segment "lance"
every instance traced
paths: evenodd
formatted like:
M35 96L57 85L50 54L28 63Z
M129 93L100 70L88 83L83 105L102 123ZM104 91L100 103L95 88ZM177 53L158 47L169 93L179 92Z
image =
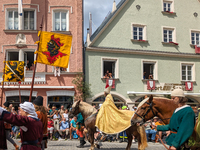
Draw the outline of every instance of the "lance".
M30 103L32 99L32 94L34 82L36 69L37 65L37 60L38 54L36 54L36 61L35 62L33 74L31 86L29 100ZM42 18L42 21L40 27L40 31L42 31L43 27L43 19L44 15ZM37 51L39 48L39 44L41 43L38 43L38 46ZM39 42L40 40L40 35L39 37Z

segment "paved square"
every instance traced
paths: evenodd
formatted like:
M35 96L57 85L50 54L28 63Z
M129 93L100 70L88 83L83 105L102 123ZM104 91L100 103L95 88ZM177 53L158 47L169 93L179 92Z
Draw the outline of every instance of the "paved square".
M87 150L90 148L90 144L88 141L85 145L85 148L76 148L77 145L79 145L79 141L74 139L72 140L66 140L52 141L48 141L48 146L47 150ZM101 146L100 150L125 150L125 148L127 145L127 143L111 142L102 142L102 146ZM165 150L164 146L160 144L156 143L157 144L152 143L148 143L149 146L145 149L148 150ZM13 145L8 141L7 142L8 146L8 150L15 150ZM131 149L132 150L137 150L137 143L133 143ZM14 140L16 141L18 145L20 145L19 140ZM94 149L97 150L97 149L98 148Z

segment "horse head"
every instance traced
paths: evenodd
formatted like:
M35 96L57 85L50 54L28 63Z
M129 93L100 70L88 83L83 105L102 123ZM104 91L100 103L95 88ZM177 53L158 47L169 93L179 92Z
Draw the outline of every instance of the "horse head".
M69 113L69 117L71 118L76 115L80 113L80 109L79 106L81 101L80 100L76 102L72 105L72 108L70 112Z
M150 97L143 100L138 106L138 108L133 117L131 121L132 123L133 124L138 123L142 124L146 122L148 120L154 117L155 115L156 117L156 113L153 107L153 96L151 95Z

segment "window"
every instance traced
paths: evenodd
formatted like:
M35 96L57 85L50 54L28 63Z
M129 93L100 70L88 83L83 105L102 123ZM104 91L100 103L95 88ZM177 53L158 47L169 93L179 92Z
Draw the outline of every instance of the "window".
M26 71L32 71L34 68L34 52L27 51L27 53L25 50L24 55L24 61L26 69Z
M7 18L8 22L7 24L9 26L7 28L10 30L18 30L18 11L8 11L8 20Z
M7 60L10 61L24 61L25 65L25 67L26 71L33 70L34 59L35 57L34 50L21 50L22 52L19 52L20 50L10 51L8 49L7 54Z
M132 24L132 38L130 39L134 40L141 41L146 41L146 26L144 25L136 24Z
M24 10L23 15L23 29L26 30L34 30L36 29L35 20L36 22L35 10ZM7 13L7 23L6 27L7 26L6 28L9 30L18 30L19 28L19 24L18 11L16 10L8 10Z
M13 105L13 107L17 106L15 107L19 107L20 102L19 97L20 96L13 96L9 97L6 97L6 101L11 102L9 103ZM29 96L21 96L21 101L22 103L26 101L29 101ZM35 100L36 97L32 96L32 101Z
M118 59L108 58L102 58L102 73L101 78L104 78L109 76L113 78L118 78Z
M69 27L68 18L68 11L56 11L54 12L53 23L53 30L56 31L67 31L69 30L68 27L69 29L68 25Z
M163 7L162 11L168 13L172 13L173 15L174 11L174 0L163 0L162 7Z
M18 61L19 59L19 52L8 52L8 55L7 60L12 61Z
M157 61L154 61L142 60L142 67L143 65L142 72L142 78L143 80L148 79L157 80Z
M192 71L193 65L188 65L190 64L186 65L188 64L182 64L182 81L192 81L193 80L192 77Z
M171 12L171 4L172 6L171 2L163 2L163 11L167 12Z
M50 104L50 106L55 105L59 110L62 104L63 105L64 105L65 110L66 108L70 108L73 103L73 97L71 96L49 96L48 99L48 104Z
M163 31L164 38L163 36L164 40L164 42L172 42L173 40L173 30L169 30L165 29Z
M34 15L34 11L24 11L24 30L34 30L34 17L35 19Z
M200 32L195 31L197 32L193 31L191 33L191 44L195 45L199 45L200 43Z

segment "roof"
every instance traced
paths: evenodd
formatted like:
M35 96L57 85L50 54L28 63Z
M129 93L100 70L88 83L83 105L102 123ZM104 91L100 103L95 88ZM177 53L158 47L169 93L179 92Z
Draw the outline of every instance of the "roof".
M109 13L106 18L105 18L101 24L93 34L91 35L90 40L93 41L94 39L100 32L111 19L115 14L127 0L122 0L117 4L117 8L116 11L112 12L114 13Z

